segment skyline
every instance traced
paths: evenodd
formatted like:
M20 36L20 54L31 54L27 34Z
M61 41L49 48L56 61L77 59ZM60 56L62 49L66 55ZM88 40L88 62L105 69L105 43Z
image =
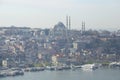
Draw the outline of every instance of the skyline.
M71 28L74 29L79 29L79 31L82 27L82 21L85 21L87 30L88 29L100 29L115 30L120 29L119 26L120 28L120 1L118 0L97 0L28 0L30 1L26 0L0 0L0 26L9 26L13 25L18 26L25 26L35 28L53 28L55 24L56 24L60 21L66 24L66 17L67 15L71 16Z

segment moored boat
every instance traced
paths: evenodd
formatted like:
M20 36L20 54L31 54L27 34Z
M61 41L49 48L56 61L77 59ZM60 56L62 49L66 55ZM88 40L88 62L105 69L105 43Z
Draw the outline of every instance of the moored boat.
M55 66L46 66L46 70L54 71L55 70Z
M7 75L5 73L0 71L0 77L5 77Z
M81 68L83 70L94 70L98 68L99 67L94 64L84 64L86 65L82 65Z

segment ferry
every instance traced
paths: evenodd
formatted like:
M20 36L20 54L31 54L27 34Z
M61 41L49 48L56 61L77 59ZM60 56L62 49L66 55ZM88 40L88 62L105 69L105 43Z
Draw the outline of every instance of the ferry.
M55 66L46 66L46 70L54 71L55 70Z
M86 65L82 65L81 68L83 70L94 70L98 68L99 67L94 64L84 64Z

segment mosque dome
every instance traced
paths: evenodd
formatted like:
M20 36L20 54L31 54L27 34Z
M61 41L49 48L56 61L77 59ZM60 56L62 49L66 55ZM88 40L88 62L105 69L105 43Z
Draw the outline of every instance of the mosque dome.
M65 25L61 22L59 22L54 26L54 30L65 29Z

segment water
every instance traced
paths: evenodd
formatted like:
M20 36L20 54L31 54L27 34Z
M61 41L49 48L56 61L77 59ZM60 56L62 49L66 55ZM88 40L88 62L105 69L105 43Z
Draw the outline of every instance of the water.
M33 72L27 72L22 76L8 77L4 78L0 78L0 80L120 80L120 69L98 69L94 71L85 71L78 69L80 70L71 71L73 70L63 71L49 71Z

